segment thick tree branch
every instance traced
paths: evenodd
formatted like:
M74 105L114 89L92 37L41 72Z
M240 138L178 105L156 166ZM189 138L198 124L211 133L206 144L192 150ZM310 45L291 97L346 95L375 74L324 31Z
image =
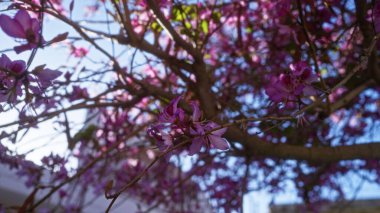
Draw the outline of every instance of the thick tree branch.
M231 143L241 143L244 147L244 149L236 151L236 154L240 156L253 157L264 157L284 159L304 160L307 161L321 163L327 163L345 160L364 159L380 159L380 142L365 143L332 147L305 147L279 143L280 144L275 144L263 141L259 137L245 134L245 133L235 126L230 126L225 136ZM284 116L285 121L289 119Z
M373 27L373 25L368 21L367 20L367 12L369 9L370 4L367 4L367 1L357 0L355 0L356 14L358 25L363 36L363 46L365 47L369 46L375 34ZM378 85L380 85L380 69L378 63L378 56L376 51L371 51L368 64L366 77L371 80L371 78L376 80Z
M355 98L371 85L375 84L373 83L375 82L371 79L370 79L352 90L351 90L345 95L341 98L333 103L331 106L331 112L335 112L335 111L344 107L348 105L347 104L351 103L354 98Z

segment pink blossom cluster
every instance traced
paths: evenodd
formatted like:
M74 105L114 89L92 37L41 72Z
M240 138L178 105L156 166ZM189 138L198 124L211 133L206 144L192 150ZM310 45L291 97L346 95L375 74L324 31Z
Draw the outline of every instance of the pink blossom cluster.
M185 140L191 140L191 144L188 148L189 155L193 155L201 151L201 147L205 146L209 148L215 148L221 150L229 150L229 144L222 136L227 130L227 128L221 128L221 126L212 121L201 121L201 112L197 103L192 101L190 104L193 111L192 116L187 116L184 110L178 106L180 99L181 101L182 95L172 100L158 116L158 123L152 126L148 130L148 134L152 137L156 139L158 148L162 151L166 150Z
M44 67L44 65L36 67L33 71L29 72L26 69L26 63L21 60L17 60L13 61L8 58L5 54L2 54L0 58L0 81L1 85L0 92L0 102L17 103L18 98L22 97L24 90L27 94L41 95L46 88L51 85L53 81L61 75L61 71L52 70Z
M266 93L272 101L276 102L280 102L291 103L298 102L301 98L317 94L317 90L313 88L312 83L318 80L317 75L313 74L311 69L306 62L303 61L290 65L290 72L283 73L278 76L270 76L270 82L265 88Z

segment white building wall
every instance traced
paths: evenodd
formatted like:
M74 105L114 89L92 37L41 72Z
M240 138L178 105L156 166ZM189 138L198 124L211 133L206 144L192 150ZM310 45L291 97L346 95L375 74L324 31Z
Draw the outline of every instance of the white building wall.
M16 175L14 170L11 170L7 167L1 164L0 165L0 203L5 207L16 206L20 207L23 203L27 197L33 190L28 188L24 185L24 179L23 179ZM124 200L123 197L119 197L115 204L113 205L111 213L123 213L128 212L132 213L138 211L137 207L138 201L135 199L129 198ZM104 212L108 206L111 200L107 200L104 196L99 196L96 200L92 201L90 205L86 206L83 212ZM45 203L40 207L44 207L48 208L53 206L60 201L56 193L48 202ZM85 196L86 201L94 200L94 195L89 191ZM47 191L46 190L36 195L36 200L42 197L43 193ZM154 213L164 213L164 211L157 209L151 212ZM144 207L144 205L140 203L140 205Z

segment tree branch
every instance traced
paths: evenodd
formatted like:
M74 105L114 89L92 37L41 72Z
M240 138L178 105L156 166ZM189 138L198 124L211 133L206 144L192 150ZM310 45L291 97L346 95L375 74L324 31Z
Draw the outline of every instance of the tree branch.
M148 5L151 9L156 18L156 19L161 26L167 31L169 35L179 46L183 48L197 60L202 60L202 56L200 52L197 52L195 48L181 37L172 26L168 20L164 16L156 2L157 1L151 0L147 0Z

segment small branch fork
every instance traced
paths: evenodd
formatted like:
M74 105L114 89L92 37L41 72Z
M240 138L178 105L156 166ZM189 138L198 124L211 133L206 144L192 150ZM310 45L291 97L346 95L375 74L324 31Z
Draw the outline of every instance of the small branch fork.
M119 191L112 195L108 196L105 197L108 199L112 199L111 202L106 210L106 213L110 212L111 209L113 205L117 199L124 191L132 186L138 182L148 171L153 165L161 159L167 154L172 151L177 149L191 142L189 141L191 140L186 140L168 149L159 155L145 167L145 169L131 181L127 184L122 187Z
M116 143L110 147L99 156L88 164L82 169L74 175L69 178L56 186L50 187L51 189L47 194L29 208L28 210L32 212L35 209L44 202L50 197L57 191L65 185L71 182L82 175L88 170L91 168L98 162L105 157L112 151L118 147L123 141L119 141L121 142ZM132 137L139 133L146 126L141 126L131 133L129 137ZM44 186L40 186L37 188L49 188L45 186Z

